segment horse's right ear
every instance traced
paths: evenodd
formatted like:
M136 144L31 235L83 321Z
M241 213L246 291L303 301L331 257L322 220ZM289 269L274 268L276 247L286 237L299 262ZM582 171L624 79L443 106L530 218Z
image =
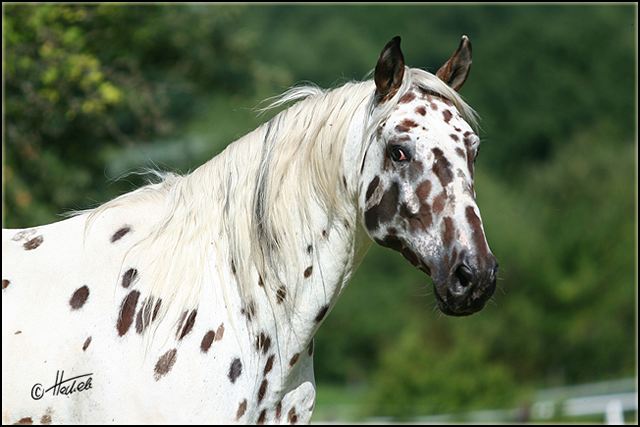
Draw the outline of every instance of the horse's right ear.
M376 86L376 98L379 102L383 102L392 97L401 85L405 69L405 64L403 55L400 49L400 44L401 38L397 35L385 46L381 53L375 69L374 79Z

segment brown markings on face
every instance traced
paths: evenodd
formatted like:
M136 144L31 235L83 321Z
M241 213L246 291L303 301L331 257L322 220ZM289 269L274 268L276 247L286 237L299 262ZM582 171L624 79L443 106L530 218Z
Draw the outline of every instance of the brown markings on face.
M487 247L485 243L486 242L480 218L476 214L474 208L471 206L467 206L465 210L465 216L469 224L472 231L472 240L477 252L478 258L483 259L487 254Z
M309 345L308 350L308 355L311 357L313 354L314 344L314 340L313 337Z
M444 224L443 235L443 244L445 247L449 247L453 244L455 237L455 228L452 217L445 217L443 220Z
M473 137L472 139L473 133L470 131L468 131L463 134L463 141L468 153L467 158L467 164L470 174L473 180L474 174L474 165L475 157L472 152L473 150Z
M464 159L466 157L465 153L463 149L459 147L456 147L455 150L456 154L460 157Z
M201 342L200 348L203 353L207 353L213 342L215 337L215 333L213 330L209 330L204 336Z
M414 160L416 161L411 161L408 167L408 175L409 179L411 182L415 182L418 178L422 176L424 170L424 166L422 162L420 161Z
M379 204L372 207L365 211L365 224L370 232L373 232L379 228L380 224L389 222L397 213L398 209L399 191L399 187L398 183L394 181L388 190L383 195Z
M24 243L23 246L26 250L33 250L40 246L43 242L43 236L37 236L33 238Z
M438 147L431 150L434 153L435 157L434 163L432 167L433 172L437 176L441 183L444 188L453 180L453 173L451 169L451 164L442 151Z
M436 215L441 213L443 211L446 204L447 198L446 193L443 191L437 195L434 199L432 207L433 211Z
M137 277L138 273L136 269L131 268L124 273L121 284L123 288L128 288L133 282Z
M416 97L415 93L412 91L408 91L398 102L398 104L401 104L408 103L414 100Z
M424 106L420 106L415 109L415 111L416 113L422 116L425 116L426 114L426 108Z
M154 371L154 379L157 381L171 370L175 363L177 359L177 349L171 349L161 356L155 366Z
M400 132L406 132L415 127L419 126L420 125L413 120L408 118L403 120L402 120L398 126L396 126L396 130L399 130L399 128L404 129L408 129L405 131L400 130Z
M141 293L135 290L130 292L124 299L122 303L116 326L118 331L118 335L122 336L126 333L133 322L133 319L138 299Z
M452 119L453 115L450 110L444 110L443 113L443 115L445 123L449 124L449 121Z
M131 231L131 227L129 226L124 226L118 230L111 236L110 241L112 244L120 239L125 235Z
M456 142L459 142L459 138L457 134L450 134L451 139Z
M367 189L366 195L366 199L364 200L368 201L374 193L380 182L380 177L376 175L372 180L368 186Z
M402 249L403 245L399 238L397 236L393 235L388 235L381 239L375 239L376 243L384 247L387 247L396 251L400 252Z
M89 295L89 288L85 285L75 291L72 296L69 302L72 310L77 310L81 308L85 303Z

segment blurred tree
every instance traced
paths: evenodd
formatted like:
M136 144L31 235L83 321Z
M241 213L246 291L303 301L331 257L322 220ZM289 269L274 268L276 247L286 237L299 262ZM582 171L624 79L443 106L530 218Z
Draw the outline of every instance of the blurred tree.
M3 178L6 190L3 218L7 227L24 227L53 221L57 213L70 208L85 208L95 202L102 202L129 189L124 182L104 187L104 150L174 135L177 128L198 113L203 104L204 94L212 91L243 96L253 93L272 77L277 81L278 72L250 58L256 36L242 28L240 21L244 8L235 6L106 5L4 5L5 65L5 171Z

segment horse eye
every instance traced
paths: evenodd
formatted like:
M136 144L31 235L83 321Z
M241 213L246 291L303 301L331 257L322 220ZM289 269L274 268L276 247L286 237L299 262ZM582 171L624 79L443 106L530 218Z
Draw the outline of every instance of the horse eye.
M407 158L404 152L401 148L397 147L392 147L390 150L390 154L391 158L395 161L402 161L407 160Z

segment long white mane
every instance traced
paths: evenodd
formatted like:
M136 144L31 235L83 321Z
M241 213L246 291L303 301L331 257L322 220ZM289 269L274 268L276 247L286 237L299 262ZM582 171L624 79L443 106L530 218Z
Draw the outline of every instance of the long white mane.
M292 305L296 291L290 287L299 281L299 273L306 267L309 245L316 246L318 226L330 231L333 221L342 221L355 200L343 183L343 153L352 119L364 121L364 134L357 150L361 160L370 143L375 143L375 129L393 113L399 100L415 83L451 101L472 126L476 125L475 114L457 93L432 74L422 70L406 67L401 88L393 98L376 106L374 81L352 82L331 90L308 86L293 88L282 95L270 107L275 107L294 102L291 106L260 127L231 144L221 153L188 175L164 174L161 183L151 184L107 202L91 212L86 223L85 237L96 219L106 210L136 201L164 200L164 211L145 235L136 235L137 241L126 254L123 269L130 265L140 265L147 279L149 294L163 301L158 317L168 322L177 322L184 310L197 309L206 273L218 274L222 279L226 296L233 280L226 271L234 270L239 292L246 305L256 300L259 283L264 286L271 303L275 305L280 284L287 283L290 295L283 303ZM319 207L326 212L325 224L314 224L313 210ZM355 117L355 113L363 104L368 115ZM292 314L296 307L288 306L287 311Z

